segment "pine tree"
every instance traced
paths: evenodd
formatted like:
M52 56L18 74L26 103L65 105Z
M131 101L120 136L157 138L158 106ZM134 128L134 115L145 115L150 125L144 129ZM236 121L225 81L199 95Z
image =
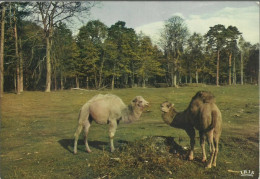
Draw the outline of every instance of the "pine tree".
M178 16L174 16L169 19L165 22L164 29L161 35L162 39L162 47L165 51L166 57L168 60L170 73L171 75L171 85L173 86L177 86L177 74L180 69L179 62L180 59L184 49L184 45L188 36L188 29L182 18Z
M157 47L152 45L151 39L147 36L145 36L142 34L139 35L139 40L140 46L139 44L138 63L138 67L139 65L137 72L138 76L142 79L142 87L145 87L146 85L146 80L147 82L149 78L156 76L156 75L161 76L165 73L164 72L161 67L161 63L157 60L160 58L161 58L162 54L157 48Z
M186 55L187 53L186 62L187 60L186 64L188 64L188 69L190 77L190 83L192 83L192 73L195 73L196 84L199 80L199 72L202 71L202 70L204 66L204 56L203 52L204 50L203 43L204 45L203 36L201 35L196 33L192 33L194 34L188 39L187 44Z
M231 67L232 61L232 54L234 54L237 48L237 39L238 39L240 34L242 34L238 31L237 27L233 26L227 26L229 27L225 30L226 46L228 47L226 47L229 52L228 51L229 55L229 64L228 62L229 70L229 78L228 82L230 86L231 84L231 69L232 65ZM235 62L234 63L235 65Z
M225 29L224 25L219 24L212 27L210 27L210 29L206 34L205 36L207 41L207 48L211 49L217 53L216 73L216 85L219 86L219 75L220 57L220 53L223 48L224 48L225 42Z
M104 77L103 71L105 59L104 56L104 42L107 37L107 27L103 23L98 20L94 20L96 21L89 21L86 25L86 26L81 27L79 33L77 37L77 43L79 47L80 51L80 56L85 62L88 67L86 67L86 73L90 79L94 79L94 83L96 88L100 88L103 82L103 75ZM91 77L90 74L94 74Z

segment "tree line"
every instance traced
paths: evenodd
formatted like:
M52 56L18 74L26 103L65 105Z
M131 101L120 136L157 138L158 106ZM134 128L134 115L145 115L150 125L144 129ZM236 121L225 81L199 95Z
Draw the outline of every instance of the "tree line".
M259 44L251 44L244 40L242 33L236 26L226 26L220 24L210 27L206 34L190 33L184 19L178 16L174 16L165 21L159 42L153 44L150 37L142 33L137 34L134 29L127 27L125 22L119 21L109 27L99 20L91 20L81 27L75 36L67 25L72 18L79 17L82 12L89 13L95 4L88 2L56 2L5 2L0 4L1 12L1 41L0 45L1 81L1 91L14 91L19 94L24 90L44 90L48 92L52 90L75 88L99 89L104 88L122 88L138 86L176 86L187 83L230 84L258 83ZM27 17L36 17L31 19Z

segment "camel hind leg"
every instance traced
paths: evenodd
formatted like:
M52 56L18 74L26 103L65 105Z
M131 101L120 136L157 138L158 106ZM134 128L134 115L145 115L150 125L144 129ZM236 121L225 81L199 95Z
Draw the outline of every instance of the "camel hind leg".
M87 111L81 110L79 114L79 119L78 126L74 135L75 139L74 137L74 154L78 153L77 152L77 147L79 136L84 126L85 130L86 132L86 127L88 128L87 130L89 129L90 125L88 126L85 125L89 123L89 113L87 109ZM85 113L85 114L83 113L84 111Z
M202 156L203 154L202 162L206 162L207 158L206 156L205 145L205 135L203 131L199 131L200 139L200 143L202 150Z
M86 149L87 152L90 153L91 153L91 151L89 147L87 139L89 131L89 129L91 125L91 121L90 120L86 120L86 122L84 124L84 133L85 131L84 141Z
M219 135L215 136L214 137L215 151L213 161L212 166L216 167L216 162L219 149Z
M79 124L77 129L74 135L75 139L74 140L74 154L77 154L77 149L78 139L81 132L83 128L83 125L81 124Z
M210 159L207 164L206 168L211 168L212 167L212 163L215 155L215 148L213 138L213 130L210 131L206 134L209 142L210 148L211 146Z

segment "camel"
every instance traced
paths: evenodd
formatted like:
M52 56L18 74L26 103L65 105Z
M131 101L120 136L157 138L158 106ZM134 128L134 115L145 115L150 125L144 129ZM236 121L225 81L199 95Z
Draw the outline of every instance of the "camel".
M211 168L212 166L216 166L217 155L219 150L218 145L222 130L222 117L221 113L219 109L215 103L215 99L214 95L210 92L204 91L198 91L192 99L187 109L182 112L177 112L173 104L167 101L161 104L162 118L165 123L173 127L177 128L184 129L190 138L190 146L191 146L189 154L189 160L193 160L194 149L195 141L195 130L196 128L199 132L200 139L200 143L202 150L203 157L201 162L206 162L207 160L205 148L205 137L207 137L209 143L211 156L209 161L207 163L206 168Z
M137 96L132 100L130 105L126 106L122 100L118 96L110 94L104 95L100 94L95 96L86 103L82 107L79 114L78 121L78 126L74 135L75 136L74 147L74 154L78 153L77 152L77 144L79 136L83 128L84 128L85 137L85 141L86 151L90 153L91 151L88 144L87 138L91 124L93 120L98 124L109 124L109 130L110 144L111 152L115 151L113 140L116 131L117 125L121 122L126 123L130 123L139 119L145 107L148 106L148 102L141 96Z

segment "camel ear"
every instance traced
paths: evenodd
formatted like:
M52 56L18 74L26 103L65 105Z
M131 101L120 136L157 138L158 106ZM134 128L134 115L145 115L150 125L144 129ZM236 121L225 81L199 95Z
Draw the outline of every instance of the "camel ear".
M169 107L167 108L174 107L174 104L170 103L166 106Z
M135 105L137 101L137 98L134 98L131 103L132 106L136 106Z
M169 108L173 106L172 105L174 104L170 103L166 106Z

